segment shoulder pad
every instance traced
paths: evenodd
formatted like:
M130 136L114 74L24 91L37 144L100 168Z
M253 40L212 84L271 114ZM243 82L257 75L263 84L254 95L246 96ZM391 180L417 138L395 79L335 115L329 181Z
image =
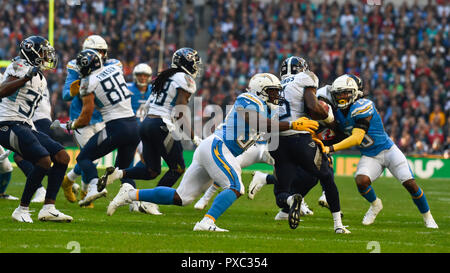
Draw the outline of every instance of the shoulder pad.
M367 99L360 99L355 102L352 105L350 109L352 119L353 118L364 118L373 115L375 112L375 108L373 102Z
M326 85L322 87L318 89L317 88L316 94L317 98L321 98L324 99L329 103L333 102L332 101L332 98L330 93L331 85Z
M104 66L112 65L116 65L120 67L121 68L123 67L122 63L119 60L115 59L107 59L105 63L104 62Z
M16 58L9 64L4 73L4 77L11 76L19 78L22 78L27 74L29 69L30 69L31 65L25 60L18 58Z
M192 94L194 94L196 91L196 84L194 80L191 76L187 74L182 72L177 72L179 73L175 73L171 78L171 80L173 80L177 86L176 88L181 88Z
M318 78L317 77L313 72L309 71L304 71L306 72L302 72L295 75L295 82L302 87L313 87L318 88L319 82Z
M78 70L77 68L76 61L77 60L73 59L69 61L66 66L67 69Z
M239 108L243 108L252 109L252 107L256 107L257 112L264 111L264 102L256 96L250 93L246 92L238 96L235 103L235 106Z

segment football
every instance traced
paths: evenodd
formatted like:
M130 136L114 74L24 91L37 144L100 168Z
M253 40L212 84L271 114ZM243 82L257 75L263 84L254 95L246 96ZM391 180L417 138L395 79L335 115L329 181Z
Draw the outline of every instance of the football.
M329 111L330 105L324 101L323 100L319 100L319 103L325 110L327 112Z

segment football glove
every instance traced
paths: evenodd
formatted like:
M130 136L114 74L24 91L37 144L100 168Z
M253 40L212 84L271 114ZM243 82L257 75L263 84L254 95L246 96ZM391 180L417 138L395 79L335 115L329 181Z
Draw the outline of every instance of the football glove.
M307 131L313 134L315 130L317 130L319 126L318 122L314 120L312 120L306 117L300 117L300 118L291 123L291 129L293 129L299 131Z
M75 121L77 120L71 121L73 120L69 120L66 124L66 129L69 133L74 130L77 128L73 125L75 125Z
M197 148L200 144L202 140L200 137L196 136L194 136L194 139L193 137L192 141Z
M312 137L312 139L317 145L321 147L322 152L327 153L329 153L329 148L327 151L326 147L327 148L329 147L324 146L324 145L321 140L316 137Z
M70 96L74 97L75 96L79 94L80 88L80 80L78 79L71 83L70 88Z

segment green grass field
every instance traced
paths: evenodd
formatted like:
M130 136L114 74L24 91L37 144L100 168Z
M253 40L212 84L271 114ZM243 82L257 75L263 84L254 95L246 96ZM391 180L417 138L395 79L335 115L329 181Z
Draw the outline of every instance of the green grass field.
M298 229L291 230L287 222L273 221L274 217L278 210L275 204L271 185L266 186L252 201L242 195L217 222L217 226L231 230L227 233L195 232L191 231L196 222L202 218L205 212L193 209L193 204L186 207L168 206L160 206L161 216L146 215L141 213L129 213L128 206L120 208L113 216L106 216L106 207L118 191L119 183L108 186L108 197L97 200L93 209L80 208L77 204L66 202L61 189L58 195L57 208L74 218L73 223L51 223L38 221L37 216L42 204L32 204L34 224L29 224L14 222L11 217L12 212L18 205L18 201L0 200L0 252L11 253L35 252L66 253L73 251L72 244L79 245L81 253L105 252L181 253L199 252L216 253L368 253L376 249L371 245L378 245L380 253L450 253L450 180L418 180L419 184L425 191L434 217L440 228L435 230L425 228L422 218L406 190L394 179L382 178L373 184L377 194L383 201L384 208L373 225L364 227L360 222L369 205L358 193L352 178L336 178L340 194L344 225L348 225L352 233L347 235L338 235L333 233L333 222L329 211L318 206L317 200L321 192L320 186L316 186L306 197L306 201L314 211L314 216L303 217ZM25 183L25 177L16 168L7 193L20 197ZM138 188L153 188L157 182L137 181ZM251 179L250 173L243 173L244 183L247 187Z

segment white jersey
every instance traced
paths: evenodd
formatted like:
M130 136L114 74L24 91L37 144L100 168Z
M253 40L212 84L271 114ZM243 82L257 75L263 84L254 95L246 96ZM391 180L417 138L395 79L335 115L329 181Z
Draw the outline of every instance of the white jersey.
M1 99L0 104L0 121L16 121L25 122L33 126L32 118L36 109L41 101L45 92L48 92L47 87L47 82L42 73L39 73L30 80L27 81L23 87L19 88L16 92L9 96ZM31 67L25 60L17 58L8 66L4 74L4 79L10 76L23 79Z
M323 98L327 103L332 105L332 99L330 91L331 91L331 85L325 85L317 90L316 94L317 98Z
M3 75L4 74L0 73L0 84L3 80Z
M83 78L80 83L80 96L85 96L92 93L95 95L95 104L102 116L104 122L122 118L126 118L135 116L131 105L131 93L128 89L125 81L121 67L113 65L115 66L107 66L95 71L87 77Z
M291 76L283 79L281 83L284 91L285 100L283 104L279 110L279 117L280 121L294 121L301 117L306 116L304 102L304 87L313 87L317 88L319 83L317 76L313 72L309 71L305 71ZM286 136L301 133L309 133L305 131L287 130L287 131L280 132L280 136Z
M171 76L166 82L164 86L164 90L157 96L156 92L152 92L149 98L149 109L148 114L157 115L163 117L170 118L172 109L175 105L178 93L177 89L180 88L192 94L196 93L196 84L193 78L189 75L183 72L178 72Z
M41 101L37 108L36 109L33 118L32 117L33 122L39 120L43 119L47 119L51 120L51 110L50 97L48 88L47 87L44 91L42 100Z

